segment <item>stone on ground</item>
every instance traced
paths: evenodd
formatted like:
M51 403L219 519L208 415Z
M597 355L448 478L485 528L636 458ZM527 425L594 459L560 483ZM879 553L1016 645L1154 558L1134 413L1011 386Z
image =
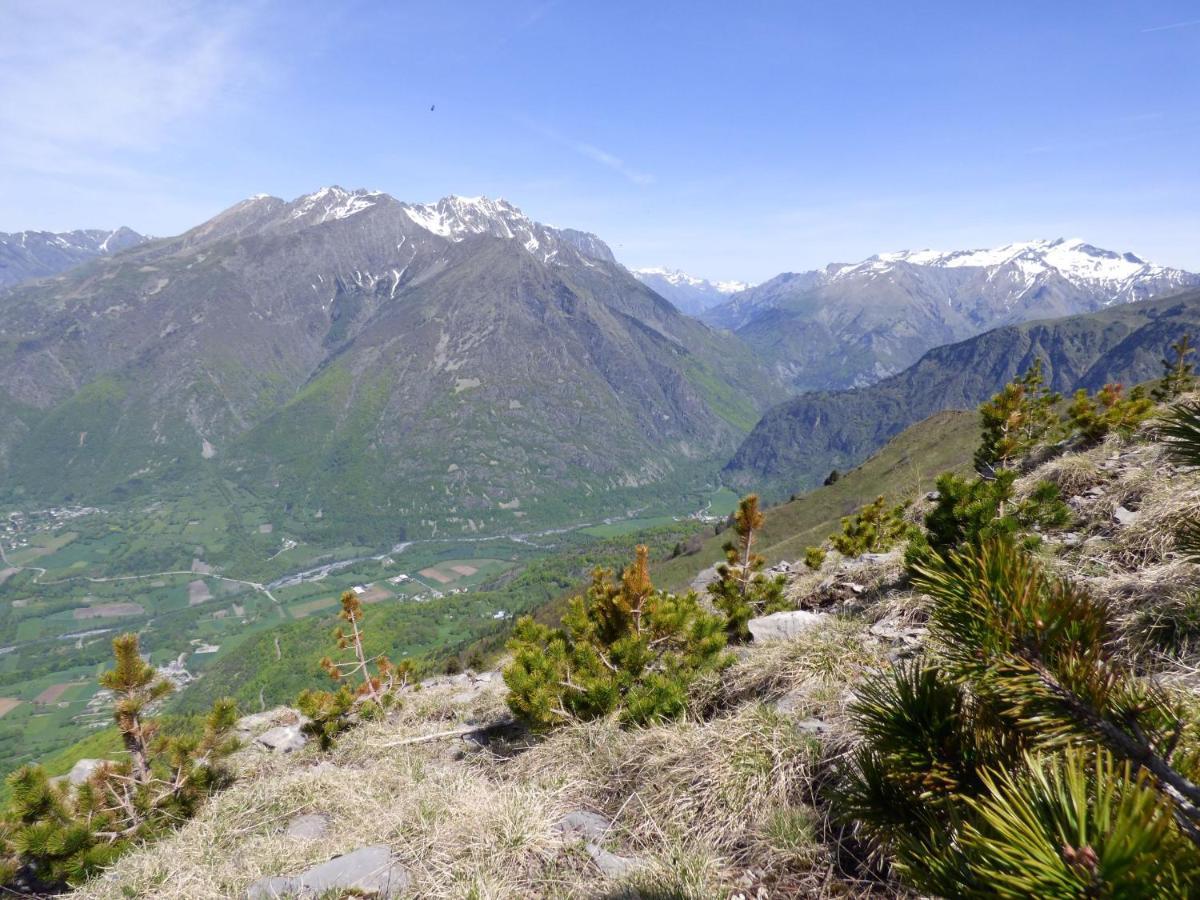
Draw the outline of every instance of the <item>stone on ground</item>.
M292 819L285 832L286 836L306 840L315 840L324 836L328 832L329 818L321 814L305 814Z
M382 898L396 898L410 886L411 879L407 871L394 860L387 845L375 845L358 849L316 866L297 876L278 876L260 879L247 890L246 900L273 900L277 898L299 898L307 900L330 896L343 896L356 891L355 896L364 895Z
M280 725L261 734L255 739L255 743L275 753L290 753L302 749L307 743L307 737L303 734L299 725Z
M608 851L597 844L589 842L585 845L585 849L598 869L607 877L614 878L623 877L641 866L641 861L632 857L622 857Z
M573 837L592 842L598 842L604 839L611 827L611 823L604 817L590 811L578 810L566 815L554 826L554 830L560 833L565 837Z
M825 615L802 610L794 610L775 613L767 616L749 619L748 628L755 642L784 641L794 640L825 619Z

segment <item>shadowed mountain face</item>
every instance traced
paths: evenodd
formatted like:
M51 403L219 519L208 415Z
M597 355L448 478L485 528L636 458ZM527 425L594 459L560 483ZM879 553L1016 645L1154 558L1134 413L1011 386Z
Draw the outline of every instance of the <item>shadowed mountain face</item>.
M0 293L32 280L58 275L99 256L111 255L143 243L149 239L123 226L113 231L99 230L79 230L60 234L28 231L11 234L0 233Z
M711 473L754 423L760 409L784 396L739 342L684 316L614 262L608 247L594 235L540 226L503 201L451 197L430 205L405 204L385 194L327 188L289 203L266 195L248 199L181 236L152 242L0 299L0 494L47 498L125 496L207 470L244 485L315 528L353 521L360 532L463 533L578 516L583 509L619 508L634 487L677 491Z
M797 390L836 389L868 385L908 367L930 348L965 339L997 326L1042 318L1091 312L1119 304L1165 295L1200 283L1200 276L1148 263L1131 254L1117 254L1074 240L1023 242L991 250L943 252L923 251L881 254L856 265L832 265L818 271L781 275L701 314L704 321L734 331Z
M1160 376L1170 345L1184 333L1200 334L1200 292L1195 290L1156 300L1120 305L1096 313L1002 327L971 339L932 350L911 367L872 386L843 391L807 393L779 405L767 412L724 470L724 479L733 486L759 488L776 497L814 486L833 468L844 469L855 466L904 428L936 412L948 409L974 409L1038 358L1043 359L1050 385L1064 394L1083 386L1092 391L1111 381L1134 384Z

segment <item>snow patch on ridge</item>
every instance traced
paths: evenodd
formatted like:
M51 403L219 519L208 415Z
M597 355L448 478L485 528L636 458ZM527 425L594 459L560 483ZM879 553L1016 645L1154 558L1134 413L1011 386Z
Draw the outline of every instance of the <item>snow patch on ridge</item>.
M343 219L375 206L379 199L384 196L382 192L362 190L350 192L336 186L329 186L297 199L289 218L293 220L318 215L317 223ZM264 195L258 195L255 199L259 199Z
M996 248L950 251L928 249L882 253L854 265L832 266L827 269L830 282L863 275L878 277L889 273L899 264L938 268L976 268L991 270L987 276L990 281L1007 272L1020 277L1026 285L1020 294L1025 294L1041 280L1056 275L1076 286L1108 293L1112 301L1133 297L1139 283L1150 280L1163 280L1183 285L1189 282L1188 273L1151 264L1132 253L1117 253L1098 248L1078 238L1060 240L1037 240L1007 244Z
M631 271L635 276L644 281L645 277L656 276L676 287L685 286L702 289L706 287L724 294L732 294L748 289L754 285L748 283L734 280L720 281L710 281L678 270L661 267L642 267Z

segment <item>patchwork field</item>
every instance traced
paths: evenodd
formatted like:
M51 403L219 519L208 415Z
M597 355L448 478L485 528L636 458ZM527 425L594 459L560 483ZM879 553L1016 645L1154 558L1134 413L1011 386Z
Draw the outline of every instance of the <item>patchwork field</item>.
M391 591L381 585L376 584L368 587L366 591L359 595L359 600L364 603L377 603L386 600L391 599L394 595Z
M188 583L188 601L190 606L195 606L206 602L212 599L212 595L209 589L208 583L203 579L196 579Z
M310 601L293 605L288 608L290 613L295 619L303 618L319 611L332 608L338 605L338 599L333 597L324 597Z
M80 620L116 618L141 615L146 611L140 604L131 602L113 602L100 604L84 608L74 609L73 614L75 619Z
M34 698L33 703L36 705L49 705L58 701L71 687L82 686L82 682L64 682L52 685L44 690Z
M456 580L456 574L452 572L445 572L437 568L429 567L431 568L422 569L418 574L423 578L435 581L441 584L449 584Z

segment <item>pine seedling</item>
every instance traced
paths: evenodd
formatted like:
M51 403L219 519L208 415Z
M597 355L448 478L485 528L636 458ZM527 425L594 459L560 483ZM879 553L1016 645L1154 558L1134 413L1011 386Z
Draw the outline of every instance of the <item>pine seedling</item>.
M626 724L643 724L676 718L685 712L688 688L700 674L722 668L730 662L724 651L726 640L722 619L703 610L694 591L679 596L654 589L649 573L647 547L638 546L633 564L615 581L611 572L597 568L587 593L570 600L560 628L552 628L526 616L519 620L508 645L513 657L503 676L509 691L507 702L514 714L538 731L615 714Z
M1067 423L1082 439L1085 444L1096 444L1111 432L1128 436L1153 410L1153 401L1148 398L1140 387L1136 388L1126 398L1122 384L1108 383L1090 398L1084 388L1077 390L1067 410Z
M1174 359L1162 359L1164 374L1151 392L1151 398L1158 403L1168 403L1191 390L1195 385L1195 366L1188 359L1196 350L1190 343L1190 337L1186 332L1170 348L1174 355Z
M757 495L751 494L742 499L733 517L733 524L736 540L725 544L726 561L717 567L717 579L708 587L714 606L726 616L728 636L734 641L747 641L750 636L748 622L753 617L787 609L788 604L784 597L786 578L782 576L769 577L764 571L765 559L753 549L754 540L765 521Z
M150 717L154 706L170 693L171 687L140 654L137 635L125 633L113 641L115 666L100 677L100 684L114 693L114 716L128 759L101 765L85 783L72 787L56 787L39 766L24 766L8 778L11 800L3 829L10 852L3 867L11 877L19 873L23 880L48 890L79 883L136 844L154 838L192 816L210 794L228 784L232 778L221 762L238 748L232 732L237 717L234 702L227 699L215 703L199 735L163 733L159 720Z
M1036 358L1028 370L1015 380L1009 383L980 408L982 442L974 457L976 469L989 474L996 469L1009 468L1051 435L1059 422L1054 407L1062 398L1049 390L1045 384L1041 358Z
M384 653L368 657L364 644L363 611L361 603L353 590L342 593L339 617L343 623L333 633L338 650L349 653L350 658L340 662L326 656L319 662L322 668L338 685L336 692L304 690L297 699L297 707L311 720L303 727L307 733L317 738L323 749L330 749L337 737L356 721L375 718L394 705L400 692L407 684L413 666L408 659L394 665Z

